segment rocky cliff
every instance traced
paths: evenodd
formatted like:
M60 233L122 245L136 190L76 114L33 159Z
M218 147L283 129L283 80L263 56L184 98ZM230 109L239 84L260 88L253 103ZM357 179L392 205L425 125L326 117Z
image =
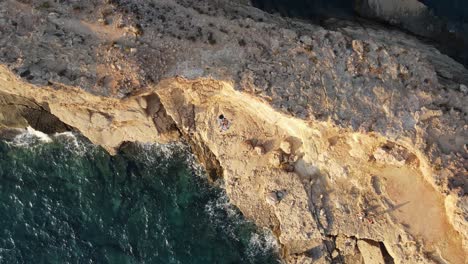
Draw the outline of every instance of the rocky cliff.
M378 27L333 20L328 29L266 14L257 9L226 1L200 1L178 0L156 1L73 1L67 4L48 1L7 1L0 2L0 89L0 123L5 127L24 127L28 125L50 132L74 128L113 153L124 141L163 142L184 137L212 175L222 175L229 198L247 216L261 226L271 228L280 242L284 259L289 263L466 263L468 230L467 148L468 72L462 65L405 33ZM220 132L215 119L221 112L233 122L228 131Z

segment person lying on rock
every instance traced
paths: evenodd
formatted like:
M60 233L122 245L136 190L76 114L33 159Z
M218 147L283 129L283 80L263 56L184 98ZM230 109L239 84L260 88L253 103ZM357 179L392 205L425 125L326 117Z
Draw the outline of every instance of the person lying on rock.
M230 121L227 118L226 119L222 113L220 116L219 114L218 120L218 124L220 128L220 132L227 131L229 129L230 125Z

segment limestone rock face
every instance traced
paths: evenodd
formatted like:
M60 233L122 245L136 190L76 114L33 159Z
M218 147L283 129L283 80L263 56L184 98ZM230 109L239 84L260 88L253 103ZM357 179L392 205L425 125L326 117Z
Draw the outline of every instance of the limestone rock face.
M141 97L130 98L121 101L116 99L100 97L69 87L63 87L59 90L54 90L48 87L38 88L22 82L8 70L0 64L0 91L5 94L2 98L9 101L8 112L1 112L0 126L23 128L30 126L50 133L59 132L72 129L76 129L93 142L102 146L111 153L115 153L117 149L123 142L130 141L153 142L159 141L164 142L177 139L178 133L173 126L173 121L164 114L156 114L162 111L148 111L149 107L147 104L142 104L142 100L147 100L152 103L150 95ZM5 109L0 99L0 108ZM159 127L159 122L164 125Z
M389 142L385 135L358 133L324 122L307 123L275 111L265 102L251 95L242 94L234 90L231 84L212 80L192 81L183 80L176 82L164 82L155 89L169 116L173 118L182 131L191 131L190 137L202 141L212 152L223 169L226 190L231 200L247 216L260 225L273 227L284 252L286 260L291 263L314 261L332 262L345 260L353 263L362 259L367 263L384 263L384 258L397 262L407 260L411 262L432 263L424 251L415 247L401 246L408 241L420 241L415 237L422 237L429 247L440 251L440 257L455 263L462 263L466 250L463 245L464 236L458 227L447 220L448 213L444 204L444 196L431 186L426 179L427 157L421 155L417 149L403 141ZM280 149L284 138L293 138L300 143L301 155L291 170L285 169L289 164L277 154L287 155L282 150L273 151L267 155L259 155L249 150L250 144L242 144L246 138L255 138L270 149ZM220 108L236 121L228 131L221 133L216 129L215 118ZM316 247L321 253L312 258L309 251ZM443 227L444 233L438 229L426 229L427 225ZM411 222L410 226L404 227L403 222ZM198 109L193 117L192 108ZM280 168L271 165L278 164L281 159Z
M9 127L24 127L35 122L22 110L40 109L56 119L49 127L78 130L92 141L114 153L123 141L164 142L183 136L213 177L222 176L230 199L246 216L260 226L271 228L277 237L285 260L290 263L370 263L390 259L396 263L464 263L468 245L466 160L468 156L467 105L468 70L432 47L404 33L377 27L338 21L327 30L319 26L277 17L231 1L215 0L198 1L184 0L138 1L131 0L97 1L76 1L71 4L53 1L45 7L40 0L21 1L0 1L0 124ZM216 119L222 112L233 122L228 130L220 133ZM255 154L261 144L263 156Z

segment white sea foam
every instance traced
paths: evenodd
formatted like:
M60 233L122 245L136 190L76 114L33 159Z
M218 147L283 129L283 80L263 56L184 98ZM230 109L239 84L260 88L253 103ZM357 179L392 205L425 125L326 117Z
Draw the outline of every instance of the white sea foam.
M90 150L95 146L79 138L77 134L73 132L67 131L68 132L56 133L54 134L53 138L60 141L67 149L73 151L76 155L81 156L83 156Z
M76 139L76 135L73 133L75 132L67 131L66 132L56 133L55 132L54 137L65 137L72 138Z
M143 151L139 152L139 156L143 159L144 162L150 164L159 161L155 158L171 159L177 151L183 150L184 146L182 143L177 142L177 143L162 144L156 143L136 143ZM154 154L155 152L160 155L155 156Z
M172 143L161 144L159 143L135 143L143 150L139 152L138 151L139 159L146 164L164 164L167 162L161 162L161 159L166 160L171 160L175 157L182 153L185 158L185 161L195 175L199 177L206 178L206 173L202 165L197 161L195 157L190 151L187 145L181 142L174 142ZM157 155L154 154L157 153Z
M21 129L17 135L13 139L5 142L8 144L15 147L29 148L33 149L44 144L49 144L53 142L58 142L62 144L67 149L71 151L75 154L80 156L84 155L96 147L96 146L81 138L74 132L69 132L56 133L53 135L48 135L31 127L27 127L26 129Z
M236 226L239 225L246 224L247 220L244 219L236 208L230 203L229 199L225 193L214 200L209 201L205 206L205 212L208 214L210 222L218 227L222 228L229 237L234 240L238 240L239 238L236 234ZM254 260L257 256L262 255L266 256L274 252L278 252L278 243L272 232L268 229L261 229L251 234L247 249L247 255ZM230 220L225 222L225 215Z
M223 191L222 195L215 199L208 201L205 207L205 211L207 214L210 222L215 226L222 229L231 239L236 240L240 240L236 233L236 226L244 224L245 220L241 216L234 206L230 203L229 199ZM227 217L228 221L225 221Z
M263 229L261 233L262 234L257 233L253 233L249 241L249 244L247 250L247 254L251 257L255 257L255 256L260 254L265 255L270 253L271 252L277 252L278 250L278 244L276 239L270 230L266 229Z
M33 145L39 143L51 143L52 139L46 134L40 131L38 131L28 126L26 129L22 130L19 134L15 136L11 142L8 142L11 144L15 146L28 146Z

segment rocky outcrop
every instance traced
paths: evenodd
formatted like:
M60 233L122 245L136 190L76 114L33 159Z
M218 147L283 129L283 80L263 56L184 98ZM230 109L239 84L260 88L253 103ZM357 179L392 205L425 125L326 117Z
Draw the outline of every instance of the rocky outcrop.
M113 153L124 141L162 142L184 137L212 175L222 175L229 198L248 217L261 226L272 228L281 245L283 256L289 263L342 262L351 263L376 258L391 259L398 263L463 263L467 250L467 185L466 170L468 74L464 67L431 47L406 34L375 27L364 28L360 25L336 22L327 30L320 27L272 16L252 8L222 1L80 1L69 5L56 2L7 0L0 3L0 61L8 67L0 66L0 89L6 101L27 100L27 105L38 105L72 129L77 129L92 141ZM3 123L24 127L33 121L16 114ZM221 112L232 122L228 131L220 132L216 119Z
M275 111L267 102L235 90L230 83L206 79L191 81L179 78L164 80L150 91L124 100L102 98L69 88L56 91L46 88L33 87L18 80L3 68L1 90L19 96L40 97L60 119L70 123L72 118L80 120L86 113L93 124L86 126L75 120L74 125L94 142L112 151L118 147L117 141L162 141L165 134L158 134L158 129L147 122L156 108L165 113L164 118L170 119L184 136L192 142L193 150L216 175L223 175L226 190L232 202L248 217L258 224L272 229L280 241L283 257L290 263L341 261L350 262L361 258L368 264L387 255L397 262L407 261L428 263L441 259L454 263L463 263L465 234L458 233L450 219L457 218L444 203L444 197L424 178L429 166L427 158L416 148L404 140L392 142L377 133L360 133L338 127L332 123L320 121L306 122ZM232 124L227 131L220 131L217 121L218 113L223 113ZM86 109L77 107L73 100L58 104L62 94L72 94ZM109 119L96 119L88 114L98 112ZM109 137L109 133L125 134L125 138ZM103 131L102 126L109 123L112 130ZM421 243L422 248L410 247L410 243ZM280 161L273 166L270 161L275 157ZM457 206L452 203L451 210L458 211ZM255 152L255 147L261 147L262 153ZM437 227L427 230L426 225ZM147 124L147 128L136 129Z
M38 104L33 100L18 96L2 93L0 91L0 129L15 128L24 128L29 126L48 134L70 130L70 127L63 123L55 116L51 114L45 105Z
M9 127L23 128L29 125L38 129L46 128L42 131L51 132L60 132L66 128L78 130L94 143L102 146L111 153L114 153L121 144L126 141L161 142L177 139L179 134L171 119L167 118L162 108L155 109L156 102L149 96L143 96L121 100L96 96L75 88L65 87L58 89L53 89L49 87L38 88L20 81L8 70L4 66L0 66L0 91L4 94L3 98L13 105L13 112L2 112L2 116L9 115L2 124ZM38 116L41 120L36 120L34 115L35 111L48 112ZM54 120L53 124L49 130L48 120ZM148 102L153 103L148 107Z
M412 144L404 140L392 141L377 133L360 133L338 127L329 122L305 122L274 111L266 102L234 90L231 84L207 80L195 81L179 80L170 82L163 82L155 89L162 103L179 128L197 142L203 142L214 154L223 170L226 190L232 202L248 217L255 220L258 224L275 230L287 261L294 263L300 259L337 261L356 258L356 253L339 249L335 242L338 235L354 239L365 263L383 263L384 255L397 262L428 263L442 259L451 263L463 263L466 249L463 245L464 233L459 233L449 221L442 194L437 191L426 179L430 165L428 159ZM233 122L228 131L220 132L216 118L221 113ZM423 250L408 246L409 241L420 241L425 246ZM251 145L244 142L254 142L256 147L261 146L264 151L258 154ZM287 166L272 166L271 160L279 158L280 163ZM315 248L321 249L322 255L313 254ZM429 230L427 225L437 227Z

